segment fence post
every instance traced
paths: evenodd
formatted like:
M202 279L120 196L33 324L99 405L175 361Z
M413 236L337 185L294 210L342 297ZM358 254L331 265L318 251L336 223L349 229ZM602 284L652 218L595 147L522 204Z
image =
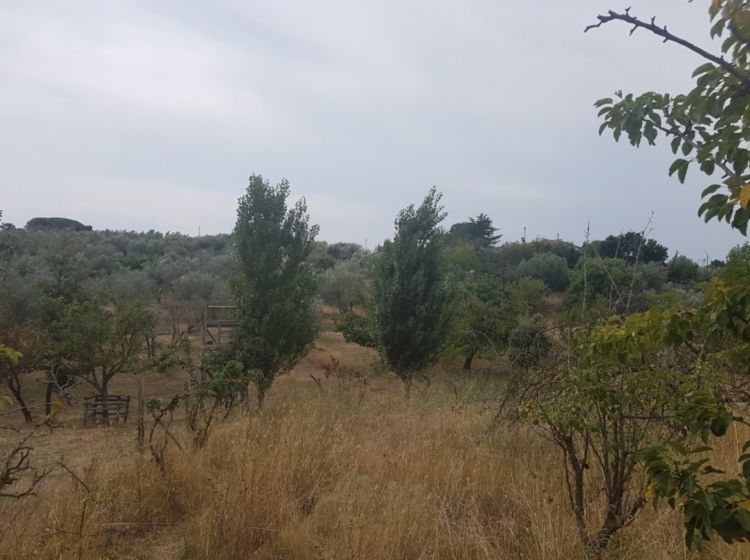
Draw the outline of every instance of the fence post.
M145 409L143 392L144 394L144 378L142 373L139 377L138 393L137 398L138 398L137 409L137 443L139 451L143 450L145 442L145 425L144 421Z

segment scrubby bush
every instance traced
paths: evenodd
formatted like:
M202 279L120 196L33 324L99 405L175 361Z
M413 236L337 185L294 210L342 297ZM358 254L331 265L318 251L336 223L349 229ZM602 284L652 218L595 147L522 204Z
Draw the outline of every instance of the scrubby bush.
M543 281L548 288L554 291L561 292L565 290L569 283L569 271L565 259L559 256L547 253L537 254L519 264L516 270L517 277L530 277Z
M371 274L369 259L362 257L337 262L333 267L329 268L320 274L318 291L324 303L335 307L342 313L351 312L358 296L366 290L369 278Z
M569 309L584 312L588 315L608 315L645 309L649 304L649 298L663 290L667 277L666 266L655 262L643 264L630 265L621 259L603 258L596 257L580 261L571 274L571 281L567 293L567 305Z
M578 261L581 256L581 249L572 243L560 240L552 239L537 239L529 242L514 242L505 244L497 250L496 260L497 264L503 267L515 266L537 254L551 254L564 258L568 267L573 267Z
M736 262L743 260L746 261L750 261L750 243L746 243L738 245L731 249L728 254L727 259L727 263Z
M509 357L512 363L520 367L527 369L538 365L543 358L549 354L551 347L551 342L547 333L548 329L543 323L539 317L521 319L518 325L511 330L508 340L508 345Z
M669 281L681 284L687 284L696 282L698 280L700 269L699 265L684 255L677 255L669 261L667 268L667 273Z

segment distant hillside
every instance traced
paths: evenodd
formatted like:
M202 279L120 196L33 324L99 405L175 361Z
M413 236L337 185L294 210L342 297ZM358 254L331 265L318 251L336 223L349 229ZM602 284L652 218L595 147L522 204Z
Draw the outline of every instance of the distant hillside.
M92 226L83 224L73 219L58 217L35 217L28 221L25 227L28 230L61 230L84 231L92 231Z

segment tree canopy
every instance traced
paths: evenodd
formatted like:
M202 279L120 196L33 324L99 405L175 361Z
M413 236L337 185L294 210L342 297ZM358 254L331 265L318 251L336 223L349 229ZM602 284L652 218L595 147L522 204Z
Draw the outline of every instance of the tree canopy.
M29 230L38 230L53 229L79 231L91 231L93 228L89 225L85 225L78 221L72 219L59 217L35 217L28 221L25 228Z
M668 256L668 248L651 239L647 239L644 234L639 232L630 231L625 233L617 235L610 235L598 244L598 250L601 257L608 258L620 258L632 265L637 262L644 263L654 262L659 263L664 263Z
M449 236L451 240L455 241L459 240L472 242L481 247L491 247L496 245L503 235L497 234L498 228L494 227L491 218L484 213L480 213L476 218L469 218L469 221L455 224L449 229Z

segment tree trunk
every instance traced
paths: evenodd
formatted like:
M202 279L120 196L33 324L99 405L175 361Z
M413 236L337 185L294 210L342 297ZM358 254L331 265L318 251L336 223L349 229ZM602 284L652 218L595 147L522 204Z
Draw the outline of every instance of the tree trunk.
M413 382L413 378L410 376L408 376L403 378L404 384L404 395L406 400L409 401L411 397L411 391Z
M23 398L21 392L20 379L18 379L18 374L14 372L9 375L8 382L8 386L19 406L24 417L25 423L31 423L33 420L32 415Z
M45 403L45 415L51 414L52 394L55 388L55 384L52 380L48 380L46 388Z
M270 373L264 372L260 378L256 381L256 385L258 404L259 409L262 409L263 404L266 396L272 385L274 381L275 377L274 373Z
M145 336L146 347L147 351L147 358L152 359L155 357L156 339L155 335Z
M105 373L103 373L102 378L102 383L101 387L100 396L102 400L104 422L109 425L110 423L109 413L108 406L108 380Z
M260 411L263 407L264 400L268 389L267 387L263 387L259 384L256 386L257 390L257 396L258 408Z
M179 324L178 319L174 314L172 317L172 325L171 344L174 345L178 338L179 330Z
M466 370L470 370L475 353L473 350L469 350L467 354L463 365L463 369Z

